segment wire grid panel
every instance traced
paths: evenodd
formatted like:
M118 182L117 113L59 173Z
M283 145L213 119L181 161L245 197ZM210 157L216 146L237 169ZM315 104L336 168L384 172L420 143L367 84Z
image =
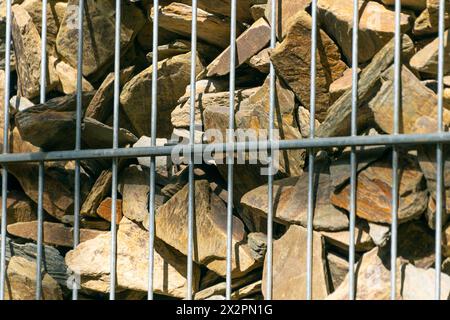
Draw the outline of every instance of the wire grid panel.
M315 134L317 55L318 35L317 0L313 0L311 7L312 24L310 104L311 108L310 139L274 141L276 96L275 91L276 75L274 65L270 64L270 88L269 137L267 141L255 143L249 142L215 144L215 149L226 153L229 161L227 167L228 175L226 299L231 299L232 287L232 233L234 170L232 158L235 151L255 151L262 147L273 153L275 149L282 150L307 149L309 178L307 232L307 299L312 299L313 258L313 224L315 195L314 176L317 152L322 149L337 147L351 147L350 165L351 171L349 271L349 299L355 299L355 230L358 174L357 146L392 146L392 182L391 265L395 265L397 257L397 242L399 189L399 146L436 144L437 173L435 252L436 281L435 292L436 299L440 298L442 220L444 199L443 194L444 144L450 142L450 134L444 131L443 120L444 36L445 0L440 0L439 20L438 113L438 132L429 134L400 135L401 85L401 62L402 36L400 25L401 1L395 0L395 26L394 93L394 135L358 136L358 51L359 1L355 0L353 10L353 39L352 52L353 82L351 124L351 135L342 137L316 138ZM176 146L156 146L157 130L158 31L159 25L158 9L154 11L153 24L153 73L152 90L148 94L152 102L151 116L148 120L151 125L151 141L148 147L128 149L119 147L120 50L121 0L116 0L115 22L114 97L113 144L110 149L81 150L83 31L84 1L79 0L78 13L78 46L76 142L74 150L28 153L9 153L9 109L11 78L11 10L12 0L7 0L5 64L4 129L3 152L0 156L2 167L2 213L7 211L8 164L34 162L39 163L38 190L37 275L41 274L43 254L43 209L44 163L50 161L75 160L74 248L80 243L80 161L84 159L112 159L112 188L110 278L110 300L116 299L117 240L116 209L118 174L118 159L133 157L150 157L149 232L149 266L148 299L153 300L154 275L156 156L170 156ZM193 299L193 260L195 206L194 155L201 153L210 145L195 144L196 55L191 55L190 144L182 147L183 152L189 156L189 180L188 223L187 286L186 299ZM268 185L267 254L266 258L267 278L265 297L272 300L273 257L274 173L269 171ZM231 0L230 63L229 87L230 95L230 110L235 110L236 66L236 40L237 0ZM42 0L41 92L39 102L46 103L46 78L47 0ZM6 258L6 235L7 215L3 214L1 219L0 278L0 300L5 298ZM191 51L197 52L197 0L192 0ZM277 1L271 1L271 26L277 26ZM396 269L391 269L391 298L396 300ZM42 299L42 278L36 277L36 299ZM274 48L276 44L276 28L272 28L270 47ZM229 129L234 129L234 112L229 113ZM74 285L72 297L78 300L78 290ZM153 0L154 9L159 7L159 0ZM228 141L235 141L230 136Z

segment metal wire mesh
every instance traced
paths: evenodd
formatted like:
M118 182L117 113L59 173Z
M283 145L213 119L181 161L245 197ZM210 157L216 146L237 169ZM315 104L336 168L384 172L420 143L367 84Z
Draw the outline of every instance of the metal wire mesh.
M359 1L354 1L352 45L353 83L351 129L351 136L324 138L315 138L316 89L316 59L318 26L317 9L317 0L312 0L311 87L310 104L311 108L310 139L278 141L276 146L281 150L307 149L309 153L309 178L307 236L307 299L312 299L313 252L314 182L314 169L317 152L322 149L334 147L351 147L350 167L351 172L349 271L349 298L355 300L355 231L357 192L357 147L381 145L392 146L392 182L391 266L396 264L397 254L397 243L399 187L399 158L398 147L406 145L433 144L437 145L437 173L435 252L436 281L435 292L436 299L440 299L441 253L443 202L444 144L450 142L450 134L444 131L443 120L445 1L440 0L439 21L438 132L431 134L400 134L401 84L401 34L400 24L401 0L395 0L395 72L394 131L393 135L369 136L358 136L357 118L358 108L358 49ZM110 149L81 150L83 36L84 0L79 0L77 103L76 141L74 150L16 154L9 152L9 106L11 35L11 0L6 0L7 10L5 64L4 131L3 152L0 156L2 167L2 213L7 211L8 165L14 163L39 162L38 216L37 263L37 275L42 274L43 238L42 233L43 217L44 163L50 161L75 160L74 247L79 246L80 218L80 161L84 159L112 159L112 185L110 285L110 300L116 299L117 239L116 213L118 162L121 158L150 156L149 233L149 268L148 299L153 300L154 276L155 196L156 156L171 155L174 146L156 147L157 126L158 30L159 25L158 10L154 10L153 25L153 72L152 91L148 93L152 100L151 116L148 120L151 125L151 142L148 147L128 149L119 147L120 50L121 0L116 0L115 50L114 71L115 78L114 93L114 142ZM190 93L190 144L183 147L185 153L189 155L189 184L188 221L187 287L186 298L193 299L193 255L195 204L194 163L193 158L195 153L201 153L207 145L195 146L196 56L192 53ZM232 232L234 169L232 162L234 152L241 150L251 151L260 148L262 143L218 143L215 149L225 152L228 158L227 258L226 269L226 298L231 300L232 286ZM273 199L274 176L272 172L268 178L267 257L267 280L265 297L270 300L272 296L273 250L273 220L274 216ZM235 110L236 24L236 0L231 0L230 74L229 78L230 110ZM275 147L273 140L275 124L275 67L270 63L270 90L269 139L263 143L270 152ZM42 0L42 46L41 103L46 103L46 55L47 23L46 19L47 1ZM7 215L3 213L1 222L0 275L0 300L5 298L6 250L6 235ZM197 52L197 0L192 0L191 52ZM396 269L391 267L391 298L396 300ZM271 26L277 26L276 1L272 1ZM38 275L36 286L36 299L41 299L42 279ZM270 47L274 48L276 44L276 29L272 27ZM234 112L229 113L229 129L234 129ZM73 286L73 300L78 299L78 290ZM159 0L153 0L154 9L159 7Z

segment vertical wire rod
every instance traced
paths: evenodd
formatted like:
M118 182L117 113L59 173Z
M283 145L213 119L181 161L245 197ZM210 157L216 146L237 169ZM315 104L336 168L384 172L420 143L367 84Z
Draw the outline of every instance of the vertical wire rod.
M187 299L192 301L193 295L193 267L194 235L194 225L195 203L195 192L194 169L194 156L191 152L189 156L189 188L188 211L188 246L187 269L188 284L187 289ZM190 95L190 144L193 148L195 144L195 113L196 91L196 79L197 35L197 13L198 11L197 7L198 3L197 0L192 0L192 18L191 41L192 48L191 49L191 75L190 84L191 90Z
M398 222L399 179L399 151L397 146L394 145L392 155L392 212L391 237L391 257L390 261L391 269L391 300L396 300L397 296L397 269L396 265L397 256ZM401 0L395 0L395 43L394 66L394 135L398 135L400 130L400 115L402 99L401 76L401 53L402 47L401 22Z
M159 0L154 0L153 5L154 14L153 15L153 44L152 73L151 112L151 141L150 143L151 147L156 146L157 138L157 112L158 108L157 103L158 89L157 85L158 75L158 46L159 38L158 40L159 20ZM148 300L154 300L154 251L155 229L155 211L156 165L156 157L150 157L150 181L149 204L149 248L148 257L149 263L148 268Z
M38 218L37 233L37 250L36 273L36 300L41 300L42 296L42 279L43 235L43 203L44 181L44 162L39 162L38 181L38 207L37 214ZM47 67L47 56L46 52L47 48L47 0L43 0L42 3L41 32L41 64L40 87L40 103L44 104L46 101Z
M437 145L436 152L437 171L436 184L436 221L435 248L435 267L436 271L435 278L435 300L441 300L441 275L442 253L442 249L441 245L442 241L442 221L444 202L444 165L444 145L441 143ZM444 102L443 104L444 89L443 78L444 80L445 46L445 0L440 0L439 5L439 36L438 45L439 47L438 62L438 133L443 133L443 118Z
M268 202L267 231L267 245L266 262L267 276L265 296L266 300L272 300L273 292L273 215L273 184L274 180L273 173L273 150L270 150L269 166L268 171ZM270 81L269 104L269 140L273 142L274 136L274 118L276 98L276 78L275 69L272 61L270 59L270 72L269 77ZM277 13L276 15L278 1L272 1L271 14L271 35L270 48L272 49L276 47L277 33Z
M82 111L82 103L83 99L82 95L83 63L84 33L83 27L84 11L84 0L79 0L78 7L78 41L77 54L78 58L77 69L77 90L76 123L76 132L75 151L81 151L81 133ZM80 217L79 215L80 207L80 162L78 159L75 163L74 199L74 222L73 247L74 249L79 245L80 231L79 221ZM72 300L78 300L78 283L72 283Z
M11 0L6 0L6 26L5 49L5 73L4 96L4 119L3 154L7 154L9 151L9 111L10 89L10 65L11 61L10 57L11 51ZM8 175L5 164L2 170L2 211L3 213L1 219L1 238L0 261L0 300L4 300L5 294L6 264L6 245L7 205L7 199L8 193L7 189L8 179Z
M116 296L117 254L117 194L118 172L118 158L114 158L112 162L112 195L111 218L111 237L110 260L110 300L115 300ZM114 86L114 98L113 121L113 149L118 149L119 145L119 120L120 86L120 62L121 50L120 46L121 28L121 0L116 0L115 33L115 52L114 75L115 79Z
M227 224L227 240L226 283L226 299L231 301L232 281L232 262L233 258L232 254L233 252L232 248L233 224L233 203L234 199L233 195L234 189L234 153L228 151L227 155L228 175ZM237 19L236 14L236 0L231 0L231 17L230 40L230 68L229 89L230 93L229 102L229 126L227 142L233 144L234 142L234 125L235 95L235 78L236 56L236 24Z
M315 192L314 187L315 153L314 149L309 149L309 170L308 174L309 178L308 183L308 206L307 229L307 265L306 267L307 271L306 296L307 300L312 300L313 296L312 290L313 256L313 228L314 206ZM317 47L317 0L312 0L312 21L311 64L311 76L310 109L310 138L314 140L315 132L316 95L316 75L317 71L316 67Z
M349 250L349 300L355 300L355 231L357 203L357 160L356 147L351 147L351 183L350 206ZM353 5L353 21L352 64L352 104L351 127L351 133L352 137L356 137L358 133L357 123L358 101L358 68L359 50L358 46L359 42L359 0L354 0Z

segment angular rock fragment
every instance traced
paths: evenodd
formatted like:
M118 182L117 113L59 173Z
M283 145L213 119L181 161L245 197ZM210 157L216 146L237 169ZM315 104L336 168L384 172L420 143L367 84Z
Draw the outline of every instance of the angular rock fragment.
M221 48L225 48L229 45L230 37L230 22L229 18L219 16L201 9L198 9L197 21L198 29L198 38L206 42ZM170 4L159 9L159 18L160 26L172 32L178 33L183 36L189 37L190 33L192 17L192 10L191 6L181 3L173 2ZM237 34L239 35L243 30L242 25L238 23L237 28ZM153 8L152 10L152 17L153 15Z
M349 269L349 265L348 260L336 254L329 252L327 255L327 263L329 276L330 276L333 288L338 288L344 280L348 273Z
M416 122L420 117L425 116L434 117L437 113L437 97L435 93L424 86L416 76L407 68L403 66L402 73L402 105L400 117L399 130L401 134L410 134L415 133L415 126ZM377 94L369 103L369 107L373 113L376 124L385 132L390 134L394 134L394 67L387 70L381 77L382 86ZM444 124L450 124L450 111L444 109Z
M426 8L417 18L414 23L413 34L419 36L425 36L439 33L438 32L439 22L439 6L440 0L426 0ZM448 12L445 12L445 28L447 29L450 24L450 20ZM446 8L448 5L448 0L446 3Z
M104 170L97 179L95 183L92 187L90 191L81 208L80 214L83 216L95 217L96 215L97 209L102 201L111 190L112 174L111 170Z
M115 29L115 0L107 0L102 2L94 1L89 1L85 3L83 26L84 33L83 38L84 45L83 58L83 76L98 76L97 72L103 73L104 67L113 62L115 42L114 39L115 33L110 31ZM56 40L56 48L59 55L72 66L76 68L78 59L77 51L78 25L78 0L69 0L67 6L66 13L62 22ZM121 35L120 44L122 49L127 48L135 37L138 31L144 26L145 18L141 10L133 4L127 6L124 2L122 6L121 29Z
M59 223L44 222L43 227L43 239L44 243L52 246L73 247L73 235L74 233L73 228L65 227L63 224ZM21 222L9 225L7 230L11 235L30 240L37 241L38 221L33 221L31 222ZM92 230L88 229L80 229L80 243L94 238L104 233L103 231Z
M391 204L392 206L392 194L391 190L392 182L392 163L390 157L386 157L369 166L368 168L360 172L358 176L357 193L357 211L356 213L359 217L375 223L391 223L392 215ZM405 155L400 159L400 163L399 204L398 218L400 223L415 219L424 213L427 207L428 201L428 194L424 184L424 177L419 167L416 156ZM336 206L350 211L350 185L332 195L331 202Z
M26 222L33 221L37 219L36 210L36 206L26 195L21 192L17 191L9 191L7 199L7 223L12 224L18 222ZM0 211L0 218L2 214Z
M180 55L163 61L158 64L158 137L170 137L173 128L168 120L179 99L185 92L185 88L190 82L190 61L191 53ZM120 97L120 102L125 113L140 136L144 135L150 136L150 129L151 99L147 96L151 89L153 67L149 67L137 75L127 83L124 87ZM198 59L196 69L198 75L203 69L202 63Z
M390 263L389 254L375 247L373 250L363 255L356 268L356 300L389 300L391 291L390 273ZM347 274L345 279L337 289L325 299L330 300L349 300L349 278ZM396 299L401 299L401 283L402 279L401 274L402 263L399 258L396 261L396 274L397 286Z
M307 226L308 180L308 174L306 173L299 178L289 178L281 180L275 182L274 189L274 199L276 199L274 206L274 218L277 222L288 225L293 223L302 225L303 227ZM341 211L333 206L330 201L331 192L332 192L329 175L326 172L316 175L317 185L314 215L314 230L338 231L345 230L348 226L348 217ZM241 204L252 214L267 216L268 208L268 191L267 186L262 186L246 194L241 200Z
M148 252L148 233L142 229L136 224L124 217L118 229L117 241L117 283L119 291L126 289L141 291L148 291L148 259L146 259ZM66 256L66 263L73 272L81 276L81 287L100 292L108 292L110 273L109 262L111 237L108 233L83 243L74 250L70 251ZM155 293L163 295L181 298L185 297L187 282L185 276L186 272L184 259L178 257L167 249L164 253L164 259L161 254L155 251L154 287ZM194 265L193 279L194 291L197 287L199 279L199 269ZM167 260L169 256L172 260Z
M358 252L364 252L369 251L375 247L375 245L369 233L369 226L366 221L361 219L357 219L355 223L355 236L354 240L355 246L355 250ZM350 234L349 229L337 232L328 232L322 231L321 233L325 238L326 243L343 250L343 252L348 252L350 245Z
M53 99L44 104L29 108L22 112L17 113L15 118L16 124L23 139L30 142L34 145L49 150L67 150L74 148L76 129L76 95L70 95ZM91 148L107 148L112 146L113 140L113 128L93 119L85 118L82 123L81 138L84 145ZM128 131L124 129L119 129L119 145L123 146L137 142L136 137ZM86 106L92 97L92 93L85 93L83 103Z
M131 166L123 171L120 178L119 187L119 191L122 195L123 203L123 215L129 219L136 222L143 222L148 215L148 207L150 187L149 186L149 172L138 166ZM160 202L155 205L159 207L162 203Z
M8 300L34 300L36 296L36 263L31 262L21 257L12 257L7 265L6 274L5 299ZM62 300L62 291L58 284L51 276L44 272L42 279L42 300Z
M294 92L302 104L309 109L310 105L310 82L311 78L310 74L311 68L311 33L312 21L310 16L305 11L299 11L292 19L289 30L285 39L282 43L275 48L271 55L271 58L278 75L285 81ZM347 67L341 59L339 49L324 31L320 31L320 44L317 54L317 75L316 79L317 89L317 119L320 121L324 119L330 104L330 99L329 88L332 82L340 78Z
M359 1L360 14L359 43L360 48L358 61L361 63L370 61L372 57L392 39L394 35L395 17L395 12L379 3L374 1ZM339 1L329 0L318 0L318 15L322 26L326 32L336 40L343 52L349 62L352 62L352 36L351 38L353 23L353 0L343 0ZM402 33L406 33L412 28L412 17L405 13L401 13L400 22Z
M195 203L196 224L194 228L196 231L196 246L194 249L194 258L196 263L204 265L209 269L222 276L226 275L226 205L218 196L211 192L208 181L205 180L195 181L196 198ZM166 203L158 209L156 216L156 237L177 250L186 255L187 253L188 222L187 220L188 186L186 186ZM234 216L233 221L233 245L232 274L234 278L242 276L254 269L257 265L246 242L246 233L242 222ZM144 225L148 226L148 221L144 221Z
M362 72L359 79L358 92L358 128L361 130L366 129L373 121L373 116L366 107L367 102L375 95L381 85L380 78L384 71L388 69L394 61L394 41L390 40L374 57L371 62ZM316 133L318 137L346 136L350 134L351 123L350 119L352 107L352 89L350 88L329 108L327 116ZM411 39L405 35L402 40L403 48L403 59L408 59L414 51L414 45Z
M435 300L435 281L436 271L433 269L424 269L418 268L409 264L404 268L404 278L402 292L402 296L404 300ZM441 287L440 300L448 300L450 293L450 276L441 273Z
M41 56L41 42L40 35L31 17L25 9L19 5L15 5L12 9L13 16L12 23L12 37L14 41L14 48L17 59L17 64L16 68L18 76L18 90L22 96L31 99L39 96L40 84ZM47 89L50 90L56 86L58 78L56 77L54 67L52 70L52 64L48 64L49 68L49 75L47 83Z
M267 74L269 74L270 70L270 58L269 51L271 51L267 48L261 51L252 57L248 60L247 64L253 68L256 69L262 73Z
M305 300L307 283L306 279L307 275L306 266L307 252L306 248L307 230L302 227L293 225L281 239L275 241L273 250L274 254L273 259L273 294L272 298L275 300ZM328 283L325 260L325 254L323 248L323 237L318 233L314 232L313 237L313 245L314 249L313 254L312 294L313 300L322 300L328 295ZM262 288L262 292L266 293L267 277L267 268L264 268Z
M439 40L437 37L436 39L417 52L411 59L410 62L411 68L417 71L428 74L437 75L438 71ZM444 35L445 46L444 49L446 55L450 52L450 48L447 44L448 32L447 30ZM444 61L444 73L447 74L450 70L450 61Z
M102 201L96 211L97 215L103 219L109 222L113 221L112 220L112 205L113 203L112 198L106 198L106 199ZM116 224L119 225L123 217L123 204L122 200L118 199L116 203Z
M262 18L261 18L251 26L236 39L236 67L238 67L267 46L270 41L270 25ZM231 49L229 47L219 55L207 68L207 77L226 76L230 71L230 61Z
M292 17L296 15L300 11L304 11L311 5L311 0L268 0L266 5L265 16L268 22L272 22L272 5L273 1L276 1L276 12L277 26L276 24L277 32L277 37L280 41L285 37L289 29L289 26L292 21Z

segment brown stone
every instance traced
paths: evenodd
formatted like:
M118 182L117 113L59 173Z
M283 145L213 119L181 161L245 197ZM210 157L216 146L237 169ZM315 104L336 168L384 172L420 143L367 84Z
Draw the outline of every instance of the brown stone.
M214 13L225 16L231 16L231 0L215 0L214 3L209 0L198 0L198 7L208 12ZM236 9L237 20L239 21L248 22L251 18L249 10L251 5L253 1L251 0L241 0L236 3L237 6ZM192 1L190 0L182 0L178 2L185 3L191 5Z
M261 51L252 57L248 60L247 64L251 67L261 72L261 73L268 74L270 73L270 50L271 49L267 48Z
M69 95L49 100L47 103L34 106L16 114L15 117L16 125L23 139L30 142L34 145L47 150L68 150L75 147L76 127L76 95ZM107 148L112 146L113 142L113 128L91 118L84 118L82 122L81 134L82 144L87 147L92 148ZM127 130L120 128L118 137L120 146L136 143L137 139L134 135ZM92 92L83 94L83 106L88 104L93 95Z
M40 35L31 17L23 7L15 4L12 9L13 18L12 19L12 38L14 42L14 48L17 61L16 64L16 69L18 76L18 90L22 96L31 99L37 97L40 91L41 48L41 42ZM58 79L55 74L55 70L52 68L52 64L49 63L49 75L47 81L47 90L50 90L56 86Z
M222 276L226 275L226 205L220 198L211 191L207 180L195 181L196 199L195 204L195 214L196 246L194 250L194 261L202 265ZM156 237L187 256L188 226L187 215L188 205L188 186L185 187L160 208L156 214ZM233 217L233 241L232 274L234 278L242 276L258 266L251 254L250 248L245 244L246 234L243 223L238 218ZM143 224L148 227L148 218Z
M275 221L284 224L299 224L305 227L307 226L308 202L308 174L304 173L300 178L289 178L281 180L275 182L274 189L274 217ZM332 191L329 174L324 173L315 175L319 185L315 193L316 197L314 215L314 230L340 231L348 228L348 218L343 212L333 206L330 201L330 196ZM266 185L253 190L242 197L241 203L251 214L267 216L268 210L268 187Z
M190 61L191 53L177 56L170 59L160 62L158 66L158 137L170 137L173 129L169 121L171 113L177 104L178 99L185 93L186 86L190 83ZM140 136L145 135L150 137L150 125L151 101L148 97L148 94L151 90L153 67L149 67L130 80L124 87L121 94L120 101L124 111ZM203 70L203 66L198 58L197 63L197 74Z
M434 117L437 113L437 96L433 91L424 86L416 76L407 68L403 66L402 73L402 105L400 113L399 133L404 134L411 134L415 133L415 124L418 119L423 116L429 116ZM369 108L372 110L376 124L386 133L393 134L394 132L394 67L387 70L381 77L382 86L377 94L369 103ZM450 125L450 112L444 109L444 122Z
M83 36L84 47L83 56L83 75L87 77L103 71L105 67L113 62L115 42L115 33L110 31L115 29L115 0L107 0L102 2L94 1L86 1L85 6L83 24L84 35ZM69 0L67 6L66 13L59 29L56 41L56 48L58 53L63 59L73 67L77 66L78 57L77 53L78 41L78 0ZM122 6L121 29L121 35L120 44L122 49L127 48L135 37L138 31L144 26L145 18L141 10L133 4L128 5L124 3Z
M236 68L243 64L249 59L267 46L270 41L270 25L262 18L257 21L238 37L236 41ZM230 59L231 49L229 47L219 55L207 68L207 77L223 76L228 74L230 71Z
M22 257L15 256L10 259L6 271L5 296L5 300L35 300L36 296L36 263L30 261ZM62 300L63 298L61 289L57 282L47 273L43 272L42 281L42 300Z
M390 157L387 157L374 163L358 174L357 195L357 210L356 214L360 217L369 221L379 223L391 223L392 215L392 162ZM425 212L428 202L428 193L424 185L424 177L419 167L416 157L408 155L401 156L399 168L400 168L399 176L400 180L399 186L399 203L398 218L400 223L408 221L417 218ZM332 195L331 200L334 205L349 211L350 209L350 185Z
M281 239L274 241L273 254L273 294L272 298L275 300L306 300L307 275L306 264L307 254L307 230L302 227L292 225ZM323 248L324 242L322 237L319 233L313 232L313 257L312 262L314 271L312 274L312 299L317 300L322 300L328 295L328 282L326 270L325 253ZM265 266L263 274L262 293L266 293L267 277L267 269Z
M83 203L80 213L82 216L86 216L93 217L97 216L97 209L102 201L111 190L112 174L111 170L104 170L99 176L94 184L91 189L86 199Z
M48 245L67 247L73 247L73 235L74 233L73 228L65 227L63 224L59 223L44 222L43 227L43 242ZM8 233L14 236L30 240L37 241L38 221L33 221L31 222L20 222L8 226ZM80 243L94 238L104 233L104 232L95 230L85 229L80 229Z
M300 11L292 19L288 33L284 41L273 50L271 57L272 61L278 74L290 87L304 106L309 108L310 104L310 99L311 43L311 33L312 21L310 16L305 11ZM317 76L316 80L317 90L316 100L317 118L320 121L324 119L327 113L330 103L329 87L331 83L341 77L347 67L342 61L339 49L324 31L320 31L320 44L317 55Z
M102 201L96 211L97 215L107 221L111 222L112 218L111 219L112 209L112 203L113 203L111 198L106 198L106 199ZM122 205L122 200L118 199L116 203L116 224L119 224L123 217L122 209L123 203Z
M410 8L414 10L424 10L427 6L427 0L403 0L401 4L402 4L402 7ZM395 4L395 0L382 0L382 4L383 3L390 6L394 6Z
M304 11L311 5L311 0L276 0L276 12L277 26L276 24L277 32L277 38L281 40L285 37L289 29L289 25L293 16L294 17L299 11ZM268 0L266 6L265 15L266 19L270 22L272 21L272 0Z
M336 287L337 289L344 280L348 273L349 269L349 265L348 260L336 254L329 252L327 255L327 260L329 276L330 276L333 288L332 292Z
M85 116L103 122L113 113L113 105L114 83L115 78L114 73L110 73L105 79L94 95L86 110ZM132 76L134 71L134 67L130 67L122 70L121 69L120 76L121 87L122 86L129 81Z
M381 86L380 82L380 78L384 71L390 67L394 61L394 41L392 40L376 54L369 65L361 73L358 84L358 129L363 130L370 126L373 122L373 116L370 111L366 107L367 102L371 100ZM349 88L330 108L327 116L315 134L319 137L345 136L350 134L351 126L352 96L352 88ZM414 50L414 45L411 39L405 35L402 40L403 48L403 59L408 59Z
M17 191L9 191L7 198L7 223L11 224L19 222L26 222L33 221L37 219L36 210L36 206L26 195L21 192ZM0 216L1 218L1 211Z

